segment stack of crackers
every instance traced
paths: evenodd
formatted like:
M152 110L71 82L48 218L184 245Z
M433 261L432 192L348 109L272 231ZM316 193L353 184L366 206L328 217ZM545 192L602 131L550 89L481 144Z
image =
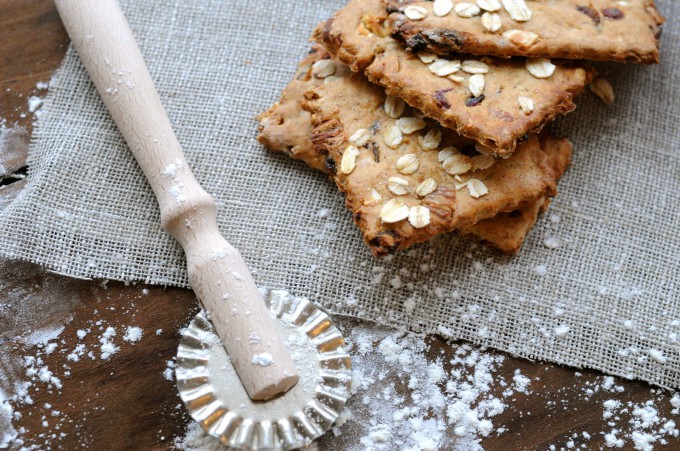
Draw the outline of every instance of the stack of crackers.
M314 30L312 39L316 42L277 103L260 116L260 143L301 160L314 168L328 173L346 197L346 203L372 252L379 257L451 231L482 241L506 253L516 253L541 212L557 192L556 184L570 163L572 143L543 129L554 118L576 109L573 100L597 76L587 59L657 64L661 19L652 0L464 0L354 0ZM614 100L610 84L600 78L590 88L606 101Z

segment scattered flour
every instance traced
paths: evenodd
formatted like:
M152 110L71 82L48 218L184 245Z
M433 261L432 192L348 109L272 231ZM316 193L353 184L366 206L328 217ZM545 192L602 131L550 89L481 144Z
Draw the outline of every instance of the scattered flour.
M528 393L528 388L531 382L529 378L521 374L520 370L516 370L513 379L515 386L516 391L522 393Z
M176 437L173 443L174 447L177 449L188 451L224 451L225 447L217 440L212 437L205 434L205 433L198 423L193 422L188 428L184 436L185 437Z
M553 237L549 237L544 240L544 246L550 249L555 249L559 247L560 246L560 242L558 238Z
M110 358L110 356L118 352L121 349L111 341L116 334L115 328L109 326L101 336L99 340L101 344L100 348L101 350L101 359L106 360Z
M133 343L137 342L141 340L143 334L143 330L139 327L128 326L124 335L123 340L127 342Z
M557 337L563 336L569 333L571 328L567 325L562 324L556 327L555 326L554 332Z
M649 355L657 362L663 364L667 363L667 359L664 354L660 351L656 349L650 349L649 351Z
M179 159L178 159L173 163L169 164L164 168L163 175L168 178L175 178L177 175L177 171L182 169L184 165L183 166L183 162Z
M353 362L353 396L331 431L318 442L318 449L332 449L334 436L342 435L346 449L387 450L439 450L470 451L481 450L483 438L510 433L519 434L503 424L498 424L498 416L512 409L517 392L527 396L548 396L536 386L538 379L533 380L516 369L509 381L502 377L499 370L508 364L506 357L463 344L457 347L453 355L433 355L426 341L419 336L395 332L373 326L354 326L347 338ZM609 426L603 431L574 431L560 446L548 445L549 450L594 449L591 440L598 436L607 448L649 451L659 446L676 444L679 433L674 420L663 417L658 413L658 402L670 402L674 415L680 414L680 393L672 396L665 394L644 403L637 404L625 401L625 390L612 376L602 376L593 381L583 381L578 386L561 388L568 394L562 402L567 409L570 395L588 400L597 394L607 393L609 397L600 406L602 416ZM223 449L218 441L207 436L193 421L184 435L173 440L176 448L190 451ZM166 373L171 381L174 363L169 361ZM560 408L555 401L549 401L555 410ZM442 335L449 331L442 327ZM532 412L518 412L523 416Z
M396 274L389 282L390 284L393 289L399 289L403 287L404 285L400 276Z
M544 265L537 265L534 269L534 271L537 275L542 276L543 276L547 275L548 271L547 267Z
M505 428L494 424L494 418L508 408L509 399L495 393L501 384L517 391L527 391L531 381L518 371L511 381L502 380L496 373L506 360L504 356L488 353L467 345L460 345L454 354L449 356L427 357L428 344L421 336L398 333L371 325L355 326L348 338L348 344L353 355L353 395L330 434L352 437L351 449L388 450L431 450L448 449L464 451L481 449L480 442L482 438L503 433ZM183 437L175 440L175 446L184 450L213 449L217 440L209 439L194 422ZM320 442L320 449L328 449L328 444ZM455 435L446 434L447 430L455 431ZM327 438L332 443L333 435Z
M608 400L603 403L603 418L610 420L608 424L613 428L604 434L607 446L621 448L625 446L644 451L654 450L654 444L667 445L669 438L678 438L680 432L676 427L675 421L659 416L658 407L653 399L640 404L629 402L624 403L617 400Z
M38 119L42 115L42 111L40 109L43 104L44 99L39 96L35 95L29 97L27 105L28 107L28 112L34 115L34 118ZM36 87L37 90L44 90L55 85L57 80L54 76L49 82L37 82Z
M39 421L50 433L30 434L31 440L27 443L29 434L20 424L23 409L32 409L35 403L30 393L40 393L42 398L59 399L62 389L70 381L72 365L84 359L110 359L119 349L114 342L116 335L116 329L97 317L97 311L92 312L95 319L88 321L88 327L64 332L72 317L72 309L79 301L77 295L62 278L47 274L43 276L38 290L35 286L35 270L28 265L0 261L0 273L4 276L0 281L0 342L3 348L0 354L0 449L56 449L62 446L57 442L67 436L61 429L64 423L74 421L58 410L52 408L51 403L45 403ZM137 327L128 327L123 340L133 343L141 338L142 330ZM75 341L79 341L75 345L66 343Z
M164 167L163 173L164 177L168 178L173 180L174 184L168 189L168 193L174 198L177 205L180 206L185 200L185 187L181 177L177 174L184 168L184 164L181 159L177 159L174 163L171 163Z
M17 288L16 282L26 281L26 286L34 282L33 273L20 264L9 264L0 260L0 273L4 276L0 281L0 292L4 295L0 299L0 343L2 347L0 354L0 448L21 448L24 442L22 438L23 428L14 427L12 423L20 418L20 414L16 410L18 406L34 404L28 390L33 387L45 392L57 394L62 387L62 377L65 373L57 374L57 369L48 367L43 360L44 356L59 352L59 338L70 319L70 311L76 300L68 296L61 287L61 282L55 277L49 276L45 277L39 290Z
M186 199L184 189L184 183L179 182L172 186L171 186L168 192L174 198L177 205L181 206Z
M251 364L260 366L265 367L274 364L273 357L270 353L266 353L254 354L253 355L251 360Z
M174 374L175 362L172 360L168 360L166 364L166 368L163 373L164 378L169 381L173 381L174 379Z
M28 109L30 113L35 113L42 104L43 103L43 99L39 97L35 96L33 96L28 99Z
M64 331L64 326L58 326L53 328L34 331L28 335L22 337L21 340L24 344L28 346L43 345L47 344L51 340L55 339Z
M59 345L51 340L57 339L63 330L64 326L58 326L45 329L38 330L26 337L22 341L24 345L33 350L35 355L26 355L22 358L11 353L0 355L0 449L22 445L23 441L20 436L25 431L21 428L15 429L12 424L12 420L20 418L19 413L14 411L15 406L30 405L34 402L29 393L29 389L35 385L50 393L59 392L63 387L61 379L45 364L41 356L54 352Z
M664 417L659 414L660 403L669 402L672 407L680 406L680 395L674 394L671 398L665 391L651 389L652 398L639 404L623 399L616 399L617 395L625 393L624 386L616 385L614 377L608 376L602 376L596 381L575 387L576 395L586 400L590 399L597 393L606 393L612 396L601 403L602 418L606 421L607 427L604 431L594 432L584 431L580 434L572 434L575 449L593 449L587 444L594 434L603 437L606 448L620 448L650 451L659 446L676 450L680 433L674 420ZM680 412L674 409L670 413L677 416ZM558 449L553 445L550 449Z

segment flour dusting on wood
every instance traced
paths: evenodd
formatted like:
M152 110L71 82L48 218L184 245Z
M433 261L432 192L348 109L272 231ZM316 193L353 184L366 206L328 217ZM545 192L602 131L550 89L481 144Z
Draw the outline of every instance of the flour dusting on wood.
M567 408L573 396L588 400L605 393L611 398L599 405L592 405L607 421L607 428L599 431L574 430L561 445L546 444L548 450L592 449L593 439L603 440L607 447L617 448L624 447L647 451L675 443L678 435L674 419L664 417L658 413L663 402L674 407L673 415L680 415L680 395L652 389L649 400L643 403L625 402L626 391L612 376L599 376L593 381L584 381L551 394L539 378L531 378L518 369L508 371L509 360L504 355L465 344L454 346L453 354L433 353L428 339L362 323L353 326L347 340L353 363L353 395L331 431L309 450L329 448L340 435L345 449L388 450L430 450L449 449L458 451L483 450L483 439L507 435L521 437L522 432L502 422L503 413L531 420L532 411L518 411L517 402L520 397L545 398L550 410L556 412ZM184 434L174 438L174 447L189 451L216 451L225 449L217 440L207 436L197 424L192 422ZM336 323L350 325L336 318Z

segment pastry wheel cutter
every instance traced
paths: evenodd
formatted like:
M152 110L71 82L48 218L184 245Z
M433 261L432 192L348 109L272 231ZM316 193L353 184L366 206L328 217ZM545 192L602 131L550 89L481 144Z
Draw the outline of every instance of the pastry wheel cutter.
M239 252L222 237L217 227L215 201L200 186L190 170L130 28L116 0L55 0L56 6L71 40L100 95L149 182L159 203L163 228L181 244L186 256L190 283L206 312L195 317L180 343L176 375L180 394L193 418L209 433L230 447L245 449L290 449L302 446L323 434L335 421L350 394L351 378L350 358L344 349L343 337L327 315L308 300L290 296L281 291L266 294L266 304Z

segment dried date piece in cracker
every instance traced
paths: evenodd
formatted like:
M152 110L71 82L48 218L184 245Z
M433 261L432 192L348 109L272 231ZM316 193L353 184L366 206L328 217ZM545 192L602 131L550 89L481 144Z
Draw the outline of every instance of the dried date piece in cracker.
M321 79L311 76L311 68L317 61L328 60L329 54L319 46L315 46L300 64L293 80L284 91L280 101L262 115L258 139L265 145L275 150L282 151L292 157L303 161L314 168L325 172L329 171L325 164L327 154L320 150L316 150L311 139L312 126L310 113L302 110L303 93L322 85ZM473 225L461 228L457 232L463 236L480 241L505 253L517 253L524 241L528 232L535 223L539 213L540 206L544 204L544 198L523 206L509 213L502 213ZM440 146L441 134L435 131L421 136L419 143L422 148L434 151ZM428 179L416 187L416 194L423 197L437 190L437 185L434 179ZM391 97L388 107L391 116L400 116L406 110L402 101ZM349 139L362 147L371 135L369 130L364 129L354 133ZM393 189L399 190L399 183L392 183Z
M573 98L581 92L594 75L592 70L579 67L577 63L553 62L546 59L506 59L457 55L443 58L431 53L408 53L392 38L385 24L387 13L381 0L353 0L329 20L319 25L314 33L314 39L324 45L334 58L347 65L355 72L363 72L371 82L383 86L388 94L399 97L431 118L467 137L479 142L501 155L513 152L516 144L532 132L537 132L552 119L575 109ZM530 99L532 108L530 112L522 107L521 99Z
M474 15L460 14L454 9L447 12L439 6L450 1L398 0L387 0L390 27L407 45L418 51L423 49L442 54L456 52L480 55L541 57L647 63L659 63L658 41L663 21L652 0L559 0L547 1L501 0L479 0ZM424 13L416 20L409 18L408 12L413 8L420 8Z
M332 61L327 51L320 45L314 45L306 57L300 62L293 79L282 92L280 99L265 112L256 117L260 121L259 128L258 141L270 149L284 153L296 159L302 160L314 169L325 170L327 156L316 151L310 138L312 131L310 114L301 107L304 93L313 88L333 81L340 77L347 75L350 71L342 64Z
M346 205L353 214L367 244L376 255L384 255L429 239L433 236L476 224L504 212L511 212L556 194L556 182L569 164L571 145L567 140L554 138L546 133L529 137L507 160L478 153L473 142L430 120L423 120L417 110L405 108L397 115L391 101L379 87L371 84L361 75L354 74L307 93L303 107L311 112L314 129L312 139L315 145L333 159L338 170L334 178L338 186L346 195ZM363 136L361 142L351 141L357 135Z

